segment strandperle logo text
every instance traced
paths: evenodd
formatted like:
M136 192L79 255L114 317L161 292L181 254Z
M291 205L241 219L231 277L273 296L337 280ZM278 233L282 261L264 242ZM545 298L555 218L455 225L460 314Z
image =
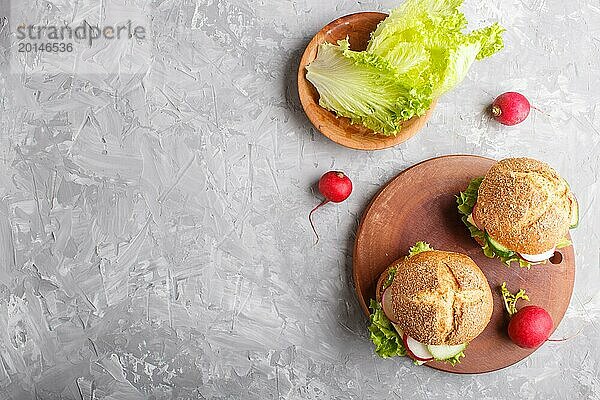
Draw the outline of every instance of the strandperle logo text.
M34 40L41 41L46 40L50 41L81 40L86 40L91 47L94 40L102 38L110 40L126 38L130 39L134 38L142 40L146 38L146 31L144 27L139 25L133 26L131 19L125 23L118 25L107 25L103 27L93 26L84 21L84 22L74 28L66 24L61 26L51 25L21 24L17 26L17 31L16 36L18 40Z

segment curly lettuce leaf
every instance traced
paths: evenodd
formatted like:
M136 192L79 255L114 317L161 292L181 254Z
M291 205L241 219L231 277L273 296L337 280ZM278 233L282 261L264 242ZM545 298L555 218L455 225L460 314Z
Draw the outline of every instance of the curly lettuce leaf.
M386 280L383 285L383 288L386 288L391 285L395 276L397 269L394 267L393 267L388 270L388 276Z
M503 49L504 45L502 35L506 30L497 23L495 23L487 27L481 29L475 30L468 35L470 41L480 43L480 50L475 59L480 60L491 56Z
M471 180L467 188L464 192L460 192L457 198L458 208L459 212L465 216L469 216L472 212L472 210L477 201L478 193L479 188L483 180L483 177L479 177Z
M443 61L443 73L440 74L439 80L435 93L438 96L452 89L465 78L470 67L476 58L481 49L480 45L477 43L470 43L466 44L462 44L453 49L449 49L445 59Z
M432 103L431 90L427 88L415 88L399 80L389 66L388 62L376 55L364 52L356 52L349 49L348 39L337 42L339 44L324 43L320 45L317 58L307 68L306 78L317 88L320 95L319 105L341 116L350 118L353 124L361 124L374 131L393 136L401 129L401 123L415 116L423 116Z
M383 53L390 50L398 42L416 42L431 32L436 30L440 32L459 32L467 26L467 19L458 9L464 0L408 0L390 12L389 16L382 22L378 26L371 36L367 51Z
M375 344L375 351L380 357L385 358L396 356L405 356L406 354L402 339L392 324L385 315L380 304L374 300L371 300L370 305L372 312L370 318L371 323L369 327L371 341Z
M516 253L514 253L509 257L499 256L498 254L498 258L502 261L501 262L510 267L512 262L517 262L521 268L525 268L529 269L534 264L527 261L522 258ZM491 252L495 254L493 251ZM489 258L493 258L493 255L492 257Z
M505 265L510 266L512 262L517 262L521 268L530 268L532 264L518 256L518 254L513 252L507 257L501 256L495 253L492 246L489 243L484 232L468 221L468 219L477 200L479 187L484 178L482 177L472 179L467 188L464 192L460 192L457 198L457 207L460 214L462 214L461 220L469 230L470 234L474 238L480 243L484 243L482 249L485 255L489 258L498 257Z
M453 366L460 362L460 358L465 356L464 351L464 350L459 353L458 353L451 358L444 360L444 362L446 362L452 365Z
M437 97L450 90L463 80L474 61L489 57L503 48L502 34L505 30L496 23L484 28L467 33L462 33L467 25L466 17L458 10L463 0L408 0L390 13L389 17L379 24L375 32L373 32L366 51L375 54L388 61L398 75L408 75L419 84L428 84L432 89L433 96Z
M502 297L504 302L505 308L510 316L514 315L517 312L516 303L520 298L524 300L529 301L529 298L524 289L520 289L517 293L513 294L508 290L506 286L506 282L503 282L500 288Z
M413 246L409 249L409 253L407 257L411 257L422 252L428 251L432 251L434 250L428 243L421 241L419 241Z

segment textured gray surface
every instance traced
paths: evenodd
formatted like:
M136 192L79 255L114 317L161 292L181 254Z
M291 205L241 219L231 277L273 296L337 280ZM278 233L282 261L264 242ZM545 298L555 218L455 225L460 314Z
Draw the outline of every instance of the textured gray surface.
M0 128L0 399L108 399L175 398L312 399L355 398L600 399L599 201L600 145L600 4L594 0L567 1L551 0L468 1L463 8L475 26L498 20L508 29L504 52L475 66L460 87L442 98L429 124L419 135L390 151L360 152L339 147L316 132L300 109L294 81L299 57L308 40L323 25L341 15L362 10L389 10L397 1L240 1L194 0L73 2L55 0L18 3L31 21L109 23L134 14L148 27L148 40L135 51L118 41L85 53L79 46L74 58L14 59L15 16L0 32L3 44ZM546 344L529 358L505 370L478 376L456 376L413 365L406 359L382 360L374 355L351 283L351 250L359 216L372 195L394 175L418 161L448 153L472 153L495 157L526 155L548 161L569 181L581 204L582 225L573 233L577 256L576 292L556 337L582 333L568 341ZM325 170L344 169L354 181L355 192L347 202L325 207L315 217L323 240L315 247L306 215L318 201L311 187ZM536 111L519 127L503 128L489 121L483 111L494 95L506 90L521 90L547 115ZM85 66L72 76L73 59ZM6 73L7 58L11 58L11 73Z

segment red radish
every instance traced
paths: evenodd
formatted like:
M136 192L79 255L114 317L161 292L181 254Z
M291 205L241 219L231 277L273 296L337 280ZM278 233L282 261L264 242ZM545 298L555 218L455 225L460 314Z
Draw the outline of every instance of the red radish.
M416 360L425 362L433 360L433 356L428 350L426 345L422 343L417 341L413 338L404 333L403 337L403 341L407 351L410 357Z
M311 210L309 214L309 220L318 242L319 237L312 220L312 214L319 208L329 202L339 203L347 199L350 195L352 191L352 182L342 171L329 171L322 176L319 181L318 187L321 194L325 199L321 203Z
M502 124L510 126L520 123L526 119L529 114L531 107L529 102L526 97L519 93L515 92L506 92L497 97L492 104L491 112L494 119Z
M540 307L531 305L521 308L517 313L512 316L508 326L508 335L514 343L523 348L536 348L545 342L549 337L553 329L553 322L551 317L547 311Z
M554 325L551 317L547 311L541 307L537 306L525 306L517 311L516 307L516 303L519 299L530 300L524 290L520 289L516 294L512 294L506 287L506 281L500 287L505 307L511 319L508 326L508 335L515 344L523 348L535 348L539 346L547 340L553 330Z
M535 263L540 262L547 260L553 256L555 251L555 248L543 253L534 255L519 253L520 257L527 261L531 263Z
M381 298L383 311L387 318L393 323L397 324L398 322L394 315L392 305L391 299L392 299L390 286L384 290L384 291Z

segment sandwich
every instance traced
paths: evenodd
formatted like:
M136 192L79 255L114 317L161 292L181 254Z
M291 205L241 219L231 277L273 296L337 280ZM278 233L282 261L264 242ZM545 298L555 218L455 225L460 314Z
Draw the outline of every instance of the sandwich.
M493 308L492 294L487 279L472 259L464 254L434 250L427 243L419 242L410 249L408 257L397 261L387 268L379 278L376 290L376 299L371 300L370 337L375 346L375 353L384 358L395 356L409 356L417 364L422 364L432 361L443 361L454 365L460 361L468 344L482 332L490 320Z
M493 165L484 177L479 177L472 180L465 191L457 196L458 208L462 220L469 230L473 238L482 246L484 254L490 258L499 257L501 261L507 265L517 261L522 268L545 263L554 256L555 250L572 244L567 237L570 228L577 227L579 220L578 204L566 181L558 175L556 171L543 162L528 158L508 158L500 161Z

